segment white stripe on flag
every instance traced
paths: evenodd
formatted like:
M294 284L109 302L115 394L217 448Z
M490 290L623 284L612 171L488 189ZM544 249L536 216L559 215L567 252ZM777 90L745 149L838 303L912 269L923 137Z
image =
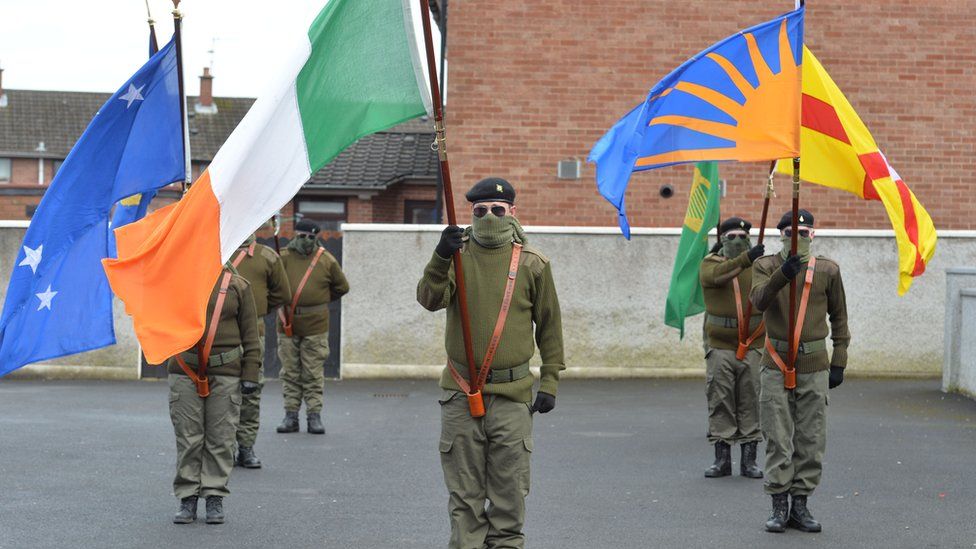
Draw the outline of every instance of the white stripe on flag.
M419 4L416 0L401 0L404 14L406 37L409 47L415 75L425 109L429 116L433 116L431 93L429 84L425 41ZM439 30L432 19L430 20L435 56L435 62L440 63L440 42L441 38ZM445 90L440 90L443 97Z

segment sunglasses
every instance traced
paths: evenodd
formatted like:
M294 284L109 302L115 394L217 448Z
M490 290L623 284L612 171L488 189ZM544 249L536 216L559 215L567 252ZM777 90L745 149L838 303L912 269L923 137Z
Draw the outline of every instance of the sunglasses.
M474 206L472 210L473 214L476 218L482 218L490 212L497 217L505 217L511 208L506 205L496 204L490 205L480 204Z
M743 240L747 240L749 237L749 235L745 233L728 233L722 236L730 241L737 240L735 239L740 238Z
M296 238L303 239L308 239L312 240L316 239L316 235L305 233L298 233L297 235L296 233Z
M797 232L798 236L805 238L810 237L813 233L812 229L806 228L798 228ZM785 228L783 231L783 235L787 237L792 237L792 228Z

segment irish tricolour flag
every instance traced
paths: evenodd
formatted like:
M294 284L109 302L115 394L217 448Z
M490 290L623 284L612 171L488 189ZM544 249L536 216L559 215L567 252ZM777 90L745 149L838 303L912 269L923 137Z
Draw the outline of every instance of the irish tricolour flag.
M208 298L223 266L240 243L293 197L310 176L360 137L430 112L419 1L413 0L330 0L308 28L306 39L283 64L282 76L271 92L260 97L182 200L116 232L119 259L103 261L112 289L125 303L148 362L157 364L195 344L203 334Z

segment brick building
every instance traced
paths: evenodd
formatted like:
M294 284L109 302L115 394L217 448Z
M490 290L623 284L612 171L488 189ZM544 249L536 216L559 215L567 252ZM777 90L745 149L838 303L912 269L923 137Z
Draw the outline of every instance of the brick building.
M282 213L284 234L289 234L296 213L318 221L327 229L336 230L341 222L421 223L434 221L437 201L437 157L430 147L433 137L432 125L425 117L399 125L386 131L362 138L313 176ZM91 119L110 94L27 90L4 90L0 82L0 219L13 220L29 219L62 162ZM188 98L188 113L193 179L200 175L253 103L251 98L212 97L213 78L206 69L201 77L201 96ZM180 193L179 184L161 190L150 209L162 207L178 199Z
M793 1L611 0L597 3L569 0L522 2L481 2L456 0L448 4L449 100L446 123L454 179L459 189L490 173L508 178L520 189L520 216L526 224L616 226L616 212L596 191L593 165L584 162L591 146L612 124L642 100L653 85L683 61L721 38L792 9ZM896 169L924 204L939 229L974 229L970 158L976 151L976 57L970 45L976 34L976 11L971 0L924 2L913 0L812 0L807 4L806 41L853 104ZM634 175L626 203L634 226L681 226L692 169L683 165ZM821 227L891 228L881 203L865 202L839 191L804 184L800 203L814 211ZM758 218L766 164L723 164L719 169L729 188L722 212ZM557 162L578 159L584 163L580 179L558 179ZM789 207L789 179L777 177L778 196L771 209L776 217ZM674 198L663 199L658 190L668 183L675 189Z

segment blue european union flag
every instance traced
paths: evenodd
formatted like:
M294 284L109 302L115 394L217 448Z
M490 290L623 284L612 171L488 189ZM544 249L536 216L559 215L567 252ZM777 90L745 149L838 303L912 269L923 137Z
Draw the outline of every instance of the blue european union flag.
M184 156L175 44L171 41L156 54L101 107L62 165L37 208L14 264L0 321L0 376L27 364L115 344L112 310L112 294L100 261L109 256L108 217L114 203L123 198L162 187L184 178Z

